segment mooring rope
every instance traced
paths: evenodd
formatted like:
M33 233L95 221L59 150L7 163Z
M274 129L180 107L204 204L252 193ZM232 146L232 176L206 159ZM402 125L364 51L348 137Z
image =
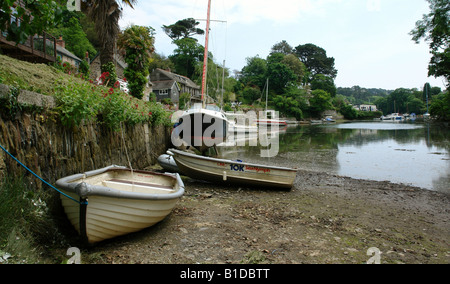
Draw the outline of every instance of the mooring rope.
M44 180L36 174L22 163L15 157L10 153L1 145L0 144L0 148L7 154L12 158L20 165L40 180L45 184L51 188L55 190L64 196L78 203L83 205L87 205L87 201L81 202L66 194L56 188L55 187Z

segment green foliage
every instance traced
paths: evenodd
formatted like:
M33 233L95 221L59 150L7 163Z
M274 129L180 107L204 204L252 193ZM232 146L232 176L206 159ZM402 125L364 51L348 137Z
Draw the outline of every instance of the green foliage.
M338 72L334 69L334 58L327 58L325 50L314 45L310 45L300 46L293 50L288 43L284 41L273 46L272 51L266 59L263 59L258 56L247 58L247 64L242 70L238 84L235 84L239 97L243 99L245 103L252 104L260 98L260 94L255 90L262 90L266 85L267 79L269 79L269 96L268 101L272 103L275 108L285 115L300 119L307 115L319 115L324 107L332 107L330 100L336 93L336 87L333 79ZM316 91L324 91L329 96L323 96L319 93L317 98L312 97L309 103L306 94L307 88ZM308 84L312 79L311 75L315 77L309 88Z
M123 31L118 40L118 46L122 48L125 52L125 60L128 65L124 73L125 77L127 78L129 91L131 95L139 99L142 99L146 84L148 83L150 61L150 57L154 49L154 29L150 27L146 27L133 25Z
M351 103L356 105L363 104L368 104L372 103L377 99L386 97L393 91L383 89L369 88L363 88L359 86L354 86L350 88L346 87L347 88L341 87L337 88L337 94L345 96L347 100Z
M108 62L108 63L101 66L101 70L103 74L107 73L108 74L108 78L107 76L106 81L103 81L103 85L111 87L114 86L115 82L117 81L117 77L114 63L112 62Z
M274 53L268 57L267 62L267 77L270 78L270 87L275 93L279 94L283 93L286 87L288 87L291 82L295 82L297 79L296 75L289 66L286 65L283 61L285 57L282 53Z
M312 114L317 115L324 111L332 108L331 102L331 98L330 94L323 90L316 90L312 91L312 97L310 100L310 105L311 103L310 109Z
M95 87L88 83L78 84L71 81L66 85L58 83L55 91L55 95L58 101L58 109L61 121L65 126L72 127L80 125L83 120L91 121L95 121L96 116L100 109L100 102L98 94L95 91Z
M295 47L294 52L298 57L306 66L308 70L311 74L311 78L318 74L322 74L334 79L337 75L337 71L335 68L335 59L332 57L328 57L326 52L324 49L313 44L306 44Z
M318 89L323 90L327 92L332 96L330 97L335 97L336 95L337 90L335 85L333 79L322 74L318 74L316 75L315 75L311 83L311 88L312 90L316 90Z
M247 65L242 69L242 73L240 77L240 80L244 86L257 86L261 89L263 89L266 83L267 79L267 61L257 56L255 57L247 58Z
M19 5L14 9L16 0L2 0L0 3L0 30L9 32L7 38L18 43L23 43L27 40L29 36L36 34L41 34L43 31L55 26L61 19L63 9L54 0L26 1L21 1L23 7ZM20 19L20 26L15 19Z
M15 119L14 118L19 111L21 111L22 106L18 103L17 98L19 94L19 88L16 86L9 86L10 91L7 97L1 98L0 101L1 106L2 110L2 114L11 119Z
M67 15L67 20L62 22L58 27L48 31L56 37L61 36L65 42L65 48L70 51L74 54L81 59L84 59L87 51L89 54L90 58L93 58L97 53L96 49L93 46L89 41L85 32L84 32L79 19L71 13Z
M289 117L294 117L298 120L302 119L308 111L308 105L305 91L294 87L289 87L283 95L276 95L273 100L274 105L276 110L280 112L280 113Z
M174 50L174 55L168 56L175 66L176 73L187 77L192 78L195 73L196 67L199 63L203 61L204 53L204 47L199 44L195 39L187 38L176 40L174 42L178 47Z
M242 92L242 99L245 104L251 104L258 99L262 98L261 97L261 91L260 89L256 87L252 87L248 86L247 88L246 86Z
M58 110L62 123L68 127L74 127L79 125L84 122L97 122L102 123L107 127L116 131L120 130L120 123L124 122L130 125L147 122L156 125L167 124L169 114L165 111L162 105L151 102L144 102L122 92L117 88L109 88L102 86L98 86L85 82L81 82L70 81L66 84L58 84L55 95L58 100Z
M44 240L48 245L51 240L55 240L58 234L56 233L57 229L53 221L50 210L47 205L49 198L49 194L41 190L34 191L28 188L27 184L23 178L7 177L0 181L0 251L8 252L12 257L8 259L8 263L32 263L37 262L39 255L38 247Z
M447 91L447 92L440 95L435 98L431 104L430 109L430 114L437 117L439 120L450 121L450 91Z
M187 105L190 100L191 96L189 93L183 93L180 95L179 102L179 109L183 110L185 109Z
M342 104L338 109L339 113L341 113L346 119L353 120L358 118L358 112L352 105L346 104Z
M413 40L418 44L422 38L429 43L430 51L433 55L430 61L429 68L429 76L444 77L447 81L448 88L450 85L450 8L450 3L446 0L427 0L430 4L430 13L426 15L423 15L423 20L417 21L415 29L410 32Z
M184 38L189 38L193 39L192 36L198 35L202 35L205 33L203 30L196 27L201 23L198 22L192 18L188 18L183 20L178 21L174 24L167 26L163 25L163 31L174 41Z

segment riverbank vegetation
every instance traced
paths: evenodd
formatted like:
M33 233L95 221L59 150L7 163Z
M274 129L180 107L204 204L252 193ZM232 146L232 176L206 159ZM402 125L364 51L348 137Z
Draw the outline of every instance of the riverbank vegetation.
M14 59L0 54L0 60L4 63L0 65L0 83L14 87L15 90L20 89L28 90L55 97L57 104L55 109L48 113L61 121L66 127L75 127L83 121L99 122L112 129L116 130L120 129L120 123L126 123L132 125L139 123L149 123L153 125L168 125L170 121L169 117L171 113L167 111L163 105L153 102L146 102L131 96L120 90L118 81L109 88L110 74L105 72L102 76L99 84L63 72L64 68L59 69L52 66L41 64L34 64ZM12 101L17 98L10 94ZM8 106L3 104L2 108Z

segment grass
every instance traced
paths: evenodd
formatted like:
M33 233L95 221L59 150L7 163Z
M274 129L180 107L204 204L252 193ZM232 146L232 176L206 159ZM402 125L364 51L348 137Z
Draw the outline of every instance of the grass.
M37 191L29 190L26 182L23 178L15 177L6 177L0 183L0 262L15 263L44 263L43 256L44 247L40 244L47 244L55 243L60 235L47 205L47 201L51 199L49 194L43 190Z
M54 96L55 84L58 80L68 81L71 77L54 67L44 64L35 64L19 60L0 54L0 73L1 83L8 85L17 87L21 89L32 91L45 95ZM75 79L80 82L81 82L81 79Z

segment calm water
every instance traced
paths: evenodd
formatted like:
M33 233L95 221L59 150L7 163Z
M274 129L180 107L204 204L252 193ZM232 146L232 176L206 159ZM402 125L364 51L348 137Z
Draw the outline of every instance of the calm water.
M279 133L277 137L280 142L278 156L271 158L261 158L259 147L249 146L249 141L245 147L220 147L221 157L282 166L286 166L315 171L324 171L348 177L381 181L387 180L396 183L403 183L428 189L450 193L450 129L427 124L413 123L378 122L355 122L342 124L313 125L290 127Z

